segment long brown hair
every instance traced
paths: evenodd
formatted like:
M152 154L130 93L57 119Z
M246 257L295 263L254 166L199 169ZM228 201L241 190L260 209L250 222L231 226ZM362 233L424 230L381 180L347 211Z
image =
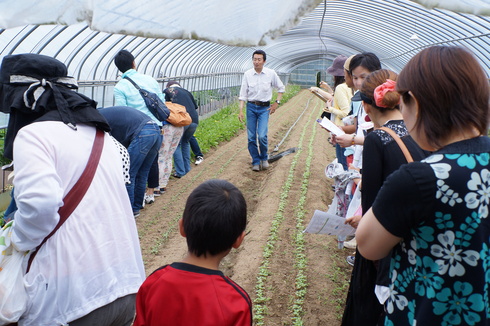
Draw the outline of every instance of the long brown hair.
M415 127L422 128L430 145L439 148L442 140L446 138L455 130L465 130L469 128L476 128L482 135L486 135L489 121L489 104L490 94L489 85L486 74L474 56L463 48L451 46L435 46L423 50L412 58L398 76L397 90L401 95L404 103L409 103L415 99L408 93L410 91L418 102L419 110Z

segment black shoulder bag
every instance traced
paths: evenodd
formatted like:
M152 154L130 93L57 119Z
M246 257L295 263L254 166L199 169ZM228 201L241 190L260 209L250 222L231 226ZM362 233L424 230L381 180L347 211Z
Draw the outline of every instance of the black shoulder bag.
M163 101L159 98L157 94L154 93L141 88L129 77L123 77L132 83L134 87L138 90L150 112L160 121L166 121L170 115L170 111Z

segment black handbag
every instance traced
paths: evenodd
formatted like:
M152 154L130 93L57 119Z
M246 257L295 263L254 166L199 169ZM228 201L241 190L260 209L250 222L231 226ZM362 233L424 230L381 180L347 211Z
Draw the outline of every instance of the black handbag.
M129 77L123 77L131 82L138 91L144 100L146 105L152 114L160 121L166 121L170 115L170 111L163 101L159 98L157 94L154 93L141 88Z

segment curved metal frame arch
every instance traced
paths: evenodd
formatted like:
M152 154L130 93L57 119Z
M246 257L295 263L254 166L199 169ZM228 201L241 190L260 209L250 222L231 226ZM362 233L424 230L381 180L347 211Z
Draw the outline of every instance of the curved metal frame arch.
M37 50L35 50L35 49L37 45L33 47L33 52L40 54L44 49L68 28L68 26L55 26L55 28L51 31L53 31L53 35L46 41L41 45L39 45L39 49ZM55 33L55 29L59 29L56 31ZM41 40L37 43L39 44L41 41Z
M21 32L28 28L28 27L32 27L31 28L26 34L21 37L19 41L15 44L9 52L8 54L13 54L19 45L33 32L40 26L37 25L29 25L24 28ZM20 33L19 31L18 36ZM8 46L7 44L6 48ZM12 40L13 42L13 39ZM10 42L9 43L10 45Z
M65 42L63 46L61 46L59 50L52 56L55 58L57 58L62 51L70 44L72 43L74 39L75 39L80 35L86 30L90 27L86 26L83 28L82 28L76 33L66 42Z

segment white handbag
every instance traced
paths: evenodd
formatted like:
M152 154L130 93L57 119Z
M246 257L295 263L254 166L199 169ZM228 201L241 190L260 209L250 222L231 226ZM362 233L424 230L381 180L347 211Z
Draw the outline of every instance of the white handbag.
M11 243L11 230L13 221L9 221L2 229L0 235L0 325L6 325L17 322L25 311L27 303L27 296L24 284L24 272L22 265L26 253L18 251Z

